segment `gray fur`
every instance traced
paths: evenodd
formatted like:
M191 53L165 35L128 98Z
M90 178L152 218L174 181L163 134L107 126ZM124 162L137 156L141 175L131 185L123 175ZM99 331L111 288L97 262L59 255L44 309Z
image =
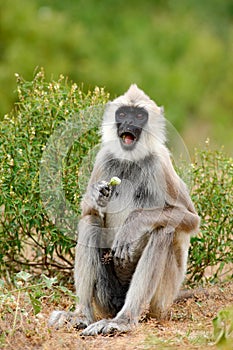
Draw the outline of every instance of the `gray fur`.
M147 308L150 315L160 318L164 316L168 308L176 297L185 274L190 235L197 232L199 225L199 218L195 210L185 185L174 170L165 144L163 111L139 89L134 85L122 96L108 104L104 117L103 128L103 144L97 156L94 168L82 204L82 217L80 221L75 263L75 283L79 301L75 313L55 312L50 319L50 324L59 327L68 322L80 329L84 328L82 335L105 334L115 332L126 332L137 323L142 312ZM149 114L148 122L132 152L121 149L114 120L114 112L122 105L136 105L145 108ZM112 176L118 176L121 180L121 184L115 187L107 186ZM104 318L97 322L99 317Z

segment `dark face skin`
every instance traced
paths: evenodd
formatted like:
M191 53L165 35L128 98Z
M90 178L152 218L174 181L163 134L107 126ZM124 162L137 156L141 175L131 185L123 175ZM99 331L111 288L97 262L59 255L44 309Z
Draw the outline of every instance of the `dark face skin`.
M126 150L132 150L139 139L143 128L148 120L148 112L144 108L128 106L122 106L116 111L115 115L115 119L117 127L117 132L121 142L122 147Z

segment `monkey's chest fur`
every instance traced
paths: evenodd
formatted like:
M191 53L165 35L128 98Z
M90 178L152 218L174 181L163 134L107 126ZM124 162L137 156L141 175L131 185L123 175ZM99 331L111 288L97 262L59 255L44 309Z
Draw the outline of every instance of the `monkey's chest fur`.
M165 186L163 172L162 174L162 169L156 156L150 155L143 160L135 162L124 160L116 159L109 157L105 164L105 171L108 176L118 176L121 180L121 184L115 187L110 201L106 207L105 220L105 227L113 231L111 235L115 235L116 231L123 225L130 212L137 208L153 208L158 206L160 207L164 205L165 201L164 190Z

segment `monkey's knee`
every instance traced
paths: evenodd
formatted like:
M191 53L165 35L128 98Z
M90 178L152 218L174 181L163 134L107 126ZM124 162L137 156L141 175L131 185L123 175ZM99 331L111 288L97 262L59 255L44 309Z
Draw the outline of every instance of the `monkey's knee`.
M78 329L83 329L87 327L90 324L85 317L83 317L77 313L73 312L57 311L56 310L51 313L48 323L48 326L57 329L59 329L65 326L70 327L72 327Z

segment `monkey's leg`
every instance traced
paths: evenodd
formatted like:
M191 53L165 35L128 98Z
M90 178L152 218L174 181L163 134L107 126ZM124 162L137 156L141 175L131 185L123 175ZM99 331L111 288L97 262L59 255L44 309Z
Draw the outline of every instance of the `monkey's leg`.
M176 298L179 293L180 288L184 278L186 270L190 237L184 232L175 233L173 242L171 245L167 255L165 269L158 287L151 301L150 305L149 316L154 317L158 319L164 318L167 314L167 309L173 302Z
M95 321L93 310L92 300L94 291L94 286L96 282L98 271L101 267L101 263L98 248L102 230L101 225L101 218L97 216L87 215L79 222L79 233L78 242L76 248L75 269L74 273L76 289L78 300L78 304L75 311L76 312L55 311L50 315L49 326L53 326L58 329L67 323L79 329L84 328L91 323Z
M102 320L87 327L82 333L84 335L95 335L100 333L104 334L111 333L116 331L123 332L130 330L132 325L137 323L143 309L145 307L150 304L152 298L159 286L165 270L167 258L173 243L174 231L167 232L165 228L161 228L152 233L144 250L143 251L131 280L130 286L126 296L125 302L123 307L113 319L109 320Z

